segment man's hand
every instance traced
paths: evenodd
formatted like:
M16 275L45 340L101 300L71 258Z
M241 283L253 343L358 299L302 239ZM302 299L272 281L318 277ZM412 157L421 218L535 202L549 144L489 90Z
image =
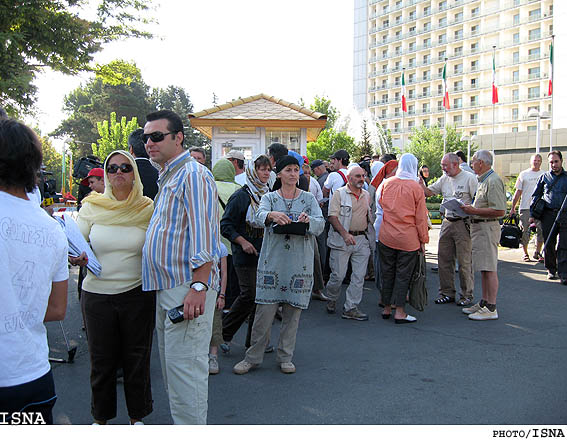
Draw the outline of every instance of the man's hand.
M291 223L292 222L290 218L284 213L275 211L271 211L269 215L271 220L277 224L280 225L286 225Z
M82 252L80 256L76 257L68 256L68 260L72 265L77 266L77 265L82 267L86 266L88 262L88 258L85 252Z
M200 316L204 314L205 310L206 290L202 291L197 291L191 287L184 299L183 304L184 307L183 312L185 320L191 320Z
M216 306L217 310L221 311L224 309L225 303L225 297L223 296L219 296L218 298L217 296Z
M477 214L477 209L472 206L468 204L466 205L461 206L461 209L466 213L470 215L474 215Z
M258 256L258 253L255 247L248 241L243 238L240 244L243 250L246 254L253 254L257 256Z
M356 241L354 237L354 236L347 232L347 233L343 235L343 239L344 239L346 245L356 245Z

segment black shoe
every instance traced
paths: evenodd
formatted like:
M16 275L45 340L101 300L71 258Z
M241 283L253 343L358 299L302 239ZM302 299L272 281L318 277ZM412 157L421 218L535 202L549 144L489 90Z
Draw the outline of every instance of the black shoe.
M438 272L439 268L437 267L432 267L431 270L433 272Z

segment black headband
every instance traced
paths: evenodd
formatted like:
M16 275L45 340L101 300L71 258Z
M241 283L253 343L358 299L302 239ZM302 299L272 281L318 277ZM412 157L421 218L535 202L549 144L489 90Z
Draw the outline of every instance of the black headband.
M276 171L275 169L276 174L280 173L286 166L291 165L297 165L299 168L299 163L297 159L294 157L289 155L285 155L277 161L276 166Z

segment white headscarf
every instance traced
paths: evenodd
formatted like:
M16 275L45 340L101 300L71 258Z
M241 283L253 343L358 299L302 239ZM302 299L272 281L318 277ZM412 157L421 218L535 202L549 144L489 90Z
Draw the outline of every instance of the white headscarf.
M379 171L384 165L384 163L380 161L376 161L372 164L371 169L371 174L372 174L371 178L374 178Z
M418 164L418 160L413 154L409 153L405 153L401 156L396 173L396 177L403 180L410 180L419 181L417 174Z

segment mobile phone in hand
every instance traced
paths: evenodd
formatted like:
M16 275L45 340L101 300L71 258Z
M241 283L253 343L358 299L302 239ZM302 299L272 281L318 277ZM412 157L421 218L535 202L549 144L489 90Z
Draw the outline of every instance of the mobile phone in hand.
M183 313L184 307L185 306L181 305L171 309L167 312L167 314L172 323L178 323L183 321L184 319Z

